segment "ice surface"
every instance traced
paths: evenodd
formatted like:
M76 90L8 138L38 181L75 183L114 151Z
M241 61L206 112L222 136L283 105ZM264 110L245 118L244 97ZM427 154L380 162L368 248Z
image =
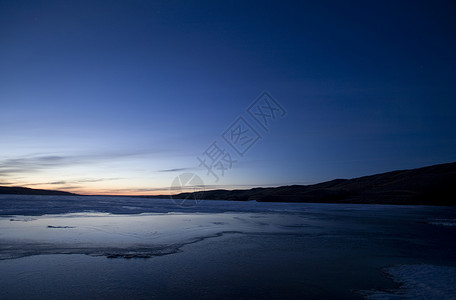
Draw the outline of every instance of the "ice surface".
M193 212L208 213L229 212L284 212L325 211L349 212L364 211L392 212L423 210L418 206L382 205L330 204L286 203L270 203L251 201L223 201L205 200L199 201L197 206L191 207L179 207L175 202L170 199L158 199L134 197L92 196L53 196L31 195L0 195L0 216L14 215L33 216L37 216L45 214L60 214L80 212L103 212L115 214L163 213L174 212L182 212L186 213ZM439 207L426 207L427 211L439 210Z
M387 268L385 271L393 280L401 285L399 289L388 291L369 291L365 292L366 298L372 300L405 299L456 299L456 267L429 265L404 265Z
M455 231L456 207L375 205L236 202L232 201L201 201L198 206L190 208L179 207L170 199L94 196L38 196L0 195L0 281L8 283L0 286L0 294L20 298L30 298L46 290L48 298L63 289L54 287L55 280L72 292L82 293L76 299L93 294L93 288L104 294L98 298L111 298L137 291L142 299L167 297L175 292L178 299L187 299L189 290L196 299L204 292L211 296L218 295L225 299L238 298L242 295L265 299L268 295L272 298L338 299L360 299L356 291L370 291L363 294L371 299L394 299L419 295L437 295L439 300L454 296L453 284L456 247ZM91 270L107 270L110 280L102 281L105 275L93 276L79 267L80 262ZM404 285L398 290L386 290L396 287L382 272L382 267L400 265L386 270L391 278ZM150 289L143 279L155 283L158 276L164 280ZM183 279L169 289L176 275ZM29 286L35 286L35 292L23 293ZM134 277L139 268L146 274ZM106 258L149 258L154 259L110 259ZM71 298L62 291L62 298ZM202 280L193 284L196 277Z
M290 215L283 219L280 214L254 213L178 213L148 213L129 215L102 213L77 213L36 216L32 218L17 216L0 218L0 259L6 259L39 254L76 253L94 255L104 255L110 257L147 257L177 252L184 245L208 238L230 233L293 233L297 227L311 226L312 220L304 220L301 216Z
M270 203L223 201L201 201L198 206L187 208L179 207L170 199L156 199L125 197L95 196L46 196L0 195L0 259L16 258L30 255L72 253L79 254L102 255L113 257L148 257L178 252L184 245L205 239L231 233L306 234L332 234L330 230L337 221L348 220L341 223L348 230L371 233L371 228L365 226L361 218L369 220L370 216L375 216L381 224L389 226L388 220L399 222L407 222L416 218L415 213L421 216L433 215L442 208L429 207L378 205L355 205L287 203ZM446 224L455 218L449 218L433 220L430 224ZM395 238L387 231L379 231L388 238ZM343 228L336 224L335 233Z

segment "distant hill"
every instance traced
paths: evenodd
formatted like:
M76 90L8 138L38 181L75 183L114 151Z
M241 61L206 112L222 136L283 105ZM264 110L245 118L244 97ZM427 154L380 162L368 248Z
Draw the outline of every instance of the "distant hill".
M456 162L454 163L442 164L416 169L396 171L351 179L339 179L312 185L295 185L272 188L255 188L247 190L213 190L197 193L182 193L172 197L179 199L194 197L198 199L225 200L236 200L241 201L254 200L266 202L309 202L332 203L368 203L391 204L415 204L438 205L456 205Z
M181 193L172 197L176 199L194 198L204 200L231 200L242 201L255 200L261 202L302 202L325 203L351 203L406 204L439 205L456 205L456 162L414 169L396 171L350 179L337 179L313 185L294 185L271 188L256 188L245 190L213 190L196 193ZM35 189L20 187L10 187L0 186L0 194L47 195L77 195L72 193L60 191ZM148 198L166 198L170 196L137 196Z
M34 189L22 187L10 187L0 186L0 194L11 194L32 195L77 195L72 193L61 191L52 190Z

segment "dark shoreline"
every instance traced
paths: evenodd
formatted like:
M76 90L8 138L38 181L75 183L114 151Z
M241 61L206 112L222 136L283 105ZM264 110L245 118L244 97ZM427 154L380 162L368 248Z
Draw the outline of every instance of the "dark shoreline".
M336 203L359 204L386 204L456 206L456 163L448 163L415 169L395 171L351 179L337 179L312 185L297 185L268 188L255 188L247 190L216 190L193 193L182 193L171 197L177 199L222 200L231 200L244 201L255 200L260 202ZM162 198L165 196L148 196L152 198Z
M170 196L174 199L246 201L296 203L335 203L358 204L378 204L419 205L456 206L456 162L451 163L435 165L416 169L395 171L351 179L338 179L311 185L296 185L264 188L260 187L246 190L212 190L193 193L182 193ZM90 196L97 195L80 195L62 191L33 189L21 187L10 187L0 186L0 194L39 195ZM161 199L170 197L169 195L133 195L129 196L123 195L103 195L110 196Z

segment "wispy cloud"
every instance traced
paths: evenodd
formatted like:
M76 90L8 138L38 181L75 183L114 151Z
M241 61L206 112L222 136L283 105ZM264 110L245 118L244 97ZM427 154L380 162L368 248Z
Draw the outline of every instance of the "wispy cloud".
M25 174L33 172L37 172L48 169L71 166L75 165L90 164L136 155L145 153L130 153L126 152L124 153L101 153L77 155L32 155L13 158L0 159L0 176L6 177L7 176L12 176L16 174Z
M76 157L54 156L34 156L30 157L26 157L16 158L4 159L0 161L0 176L11 176L15 174L20 174L40 171L40 170L52 168L60 166L65 166L78 163L81 160Z
M155 172L173 172L184 171L191 170L194 168L175 168L171 169L166 169L158 170Z
M48 184L55 185L59 185L66 184L66 181L56 181L52 182L48 183Z
M27 184L27 186L31 186L44 185L58 185L67 184L67 181L55 181L51 182L47 182L31 183Z
M92 179L88 178L90 179L79 179L71 180L59 181L45 182L37 183L27 184L28 186L41 185L58 185L71 184L84 183L99 182L106 181L119 180L123 178L96 178Z
M80 190L81 188L81 186L63 186L59 187L59 190Z
M90 179L81 179L72 181L70 182L80 183L84 183L97 182L106 181L119 180L124 178L102 178L92 179L88 178Z
M170 189L165 187L163 188L131 188L111 189L97 190L93 193L90 194L100 194L119 195L154 195L158 194L162 195L166 195L170 194Z

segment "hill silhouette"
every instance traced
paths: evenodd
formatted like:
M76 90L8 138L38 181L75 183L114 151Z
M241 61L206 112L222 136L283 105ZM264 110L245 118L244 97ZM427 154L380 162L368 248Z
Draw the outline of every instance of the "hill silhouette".
M54 190L34 189L22 187L12 187L0 186L0 194L11 194L32 195L78 195L73 193L61 191Z
M391 204L415 204L438 205L456 205L456 163L452 163L435 165L416 169L395 171L351 179L337 179L313 185L295 185L270 188L255 188L247 190L213 190L195 193L182 193L172 197L179 199L193 197L197 199L224 200L234 200L243 201L254 200L262 202L312 202L335 203L368 203Z
M338 179L311 185L295 185L266 188L255 188L244 190L212 190L194 193L181 193L171 197L175 199L195 198L201 200L227 200L244 201L255 200L261 202L292 202L337 203L396 204L441 205L456 205L456 162L441 164L415 169L395 171L351 179ZM0 186L0 194L45 195L78 195L62 191ZM167 198L167 195L137 196L144 198Z

